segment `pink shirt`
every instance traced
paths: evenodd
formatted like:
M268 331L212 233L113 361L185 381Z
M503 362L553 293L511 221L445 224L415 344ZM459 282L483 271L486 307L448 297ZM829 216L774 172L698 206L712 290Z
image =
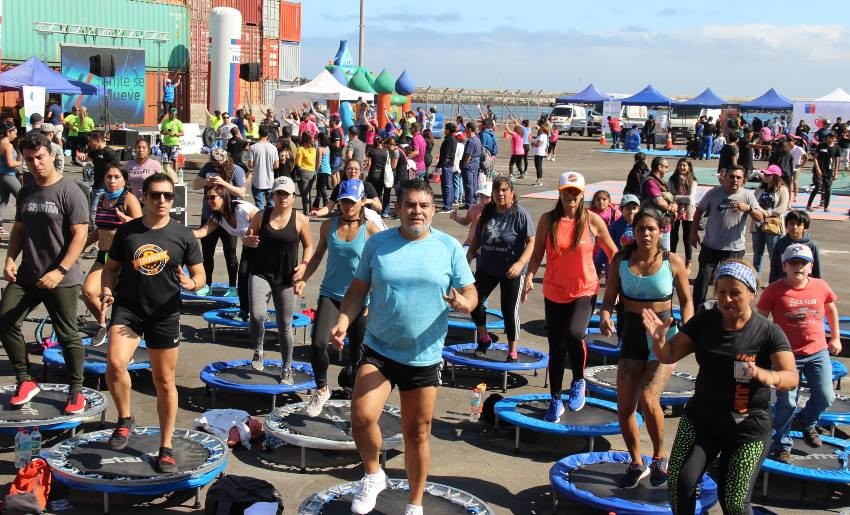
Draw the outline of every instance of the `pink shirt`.
M521 134L516 132L511 135L512 143L512 155L516 156L520 155L524 155L523 139Z
M299 133L303 133L306 132L310 133L313 138L319 130L315 122L308 120L308 121L300 123L299 128Z
M136 160L131 160L127 162L126 167L128 174L127 188L141 201L143 200L142 192L142 188L144 180L151 175L162 172L163 170L160 162L148 157L143 164L139 164Z
M825 330L823 322L825 314L825 305L836 301L836 296L827 283L823 279L810 278L806 287L799 289L792 288L783 280L778 280L764 289L757 305L758 309L770 312L775 323L780 327L787 337L795 357L809 356L827 348Z
M550 143L551 142L556 142L558 141L559 133L558 129L554 127L552 127L549 138Z
M426 170L425 161L425 156L427 147L424 138L420 133L416 133L412 139L412 145L417 152L417 155L414 159L418 171Z

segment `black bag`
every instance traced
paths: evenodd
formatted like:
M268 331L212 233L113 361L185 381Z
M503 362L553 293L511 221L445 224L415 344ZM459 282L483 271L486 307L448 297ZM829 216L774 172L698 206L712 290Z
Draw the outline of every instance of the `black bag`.
M258 502L276 502L278 506L277 515L281 515L284 510L284 506L281 495L272 484L266 481L245 476L231 475L225 475L213 483L206 494L204 515L242 515L247 508Z
M482 410L479 419L495 427L496 420L494 407L496 403L504 398L501 394L495 393L487 397L482 404Z

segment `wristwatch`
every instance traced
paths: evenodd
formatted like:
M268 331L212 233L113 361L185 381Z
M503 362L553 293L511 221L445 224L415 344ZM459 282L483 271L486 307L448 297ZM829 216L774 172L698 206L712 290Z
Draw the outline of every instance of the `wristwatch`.
M58 265L57 265L56 269L59 270L62 275L66 275L69 271L68 269L61 264L60 264Z

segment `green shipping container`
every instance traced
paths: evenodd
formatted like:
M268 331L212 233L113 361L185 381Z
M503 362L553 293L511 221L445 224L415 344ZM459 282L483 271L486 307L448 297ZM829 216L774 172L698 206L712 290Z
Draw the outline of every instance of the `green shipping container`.
M146 65L150 69L160 66L172 70L188 70L189 52L189 10L185 5L139 0L3 0L2 4L2 58L4 63L18 63L35 56L54 66L60 65L60 43L81 45L144 48ZM47 34L35 32L34 22L47 22L62 25L74 25L107 29L126 29L167 32L168 41L159 46L156 42L136 39L102 36L94 38L73 34Z

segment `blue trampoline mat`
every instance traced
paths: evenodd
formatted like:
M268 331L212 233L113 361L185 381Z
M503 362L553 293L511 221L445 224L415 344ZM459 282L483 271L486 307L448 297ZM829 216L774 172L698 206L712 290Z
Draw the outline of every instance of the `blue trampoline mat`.
M551 398L550 394L526 394L515 396L507 397L497 402L494 409L497 417L513 425L535 431L567 436L576 436L591 437L607 435L620 434L620 428L617 419L617 407L615 403L603 400L587 397L585 406L582 410L575 412L567 410L558 423L548 422L543 419ZM637 423L639 427L644 423L641 414L636 414ZM562 395L565 407L568 399L566 395Z
M509 345L496 343L490 345L487 351L487 357L479 358L473 354L478 345L474 343L463 343L444 347L442 353L443 359L455 365L478 369L501 371L513 371L542 369L548 367L549 359L548 354L526 347L517 347L518 362L512 363L505 362Z
M585 341L588 351L606 357L615 358L619 358L621 348L619 339L617 335L606 336L602 335L598 327L588 329L585 337Z
M232 392L268 395L277 395L316 389L311 364L302 362L291 362L295 382L291 385L282 384L279 380L282 369L282 361L265 359L263 371L253 369L250 360L237 360L222 362L216 362L206 365L200 373L200 379L209 387Z
M249 328L249 320L243 320L238 316L240 312L239 308L223 308L204 312L203 319L210 324L236 328ZM302 313L296 312L293 315L292 328L308 327L311 323L311 319ZM268 308L267 313L267 319L264 325L265 329L277 329L275 309Z
M450 310L448 317L448 329L476 330L475 324L472 320L471 315L463 313L455 312ZM486 321L486 328L488 331L499 330L504 330L505 326L502 312L494 309L485 309Z
M839 319L839 336L846 338L850 338L850 317L846 316L840 316ZM827 334L831 334L830 333L829 327L824 318L824 328Z
M209 295L199 295L195 292L186 291L181 289L180 295L182 300L187 301L199 301L225 304L232 305L239 305L239 297L225 297L224 294L230 287L227 283L213 283L210 285L211 291Z
M95 347L91 347L91 338L84 338L82 341L84 348L84 374L102 375L106 373L107 365L107 355L108 343ZM143 338L133 356L134 361L126 367L130 371L149 370L151 366L148 356L145 340ZM59 345L44 350L43 356L43 360L46 365L61 367L65 367L65 362L61 346Z
M618 478L624 473L631 460L628 452L593 452L570 455L556 462L550 470L549 476L551 486L556 492L580 503L606 512L635 514L644 513L670 513L667 491L667 485L653 487L649 482L649 478L644 478L634 489L622 489L617 487ZM697 500L696 513L705 513L717 503L717 484L705 473L700 484L700 495ZM643 455L644 462L649 463L651 458Z
M818 420L819 425L827 427L850 424L850 397L838 394L837 393L835 399L831 405L826 411L822 412ZM798 410L803 408L810 395L808 388L800 387L797 402Z
M819 448L809 447L804 441L800 432L790 431L793 443L791 451L791 464L786 464L767 457L762 466L763 471L784 475L800 479L834 483L850 483L850 470L841 468L835 451L850 451L850 441L822 435L823 446Z

